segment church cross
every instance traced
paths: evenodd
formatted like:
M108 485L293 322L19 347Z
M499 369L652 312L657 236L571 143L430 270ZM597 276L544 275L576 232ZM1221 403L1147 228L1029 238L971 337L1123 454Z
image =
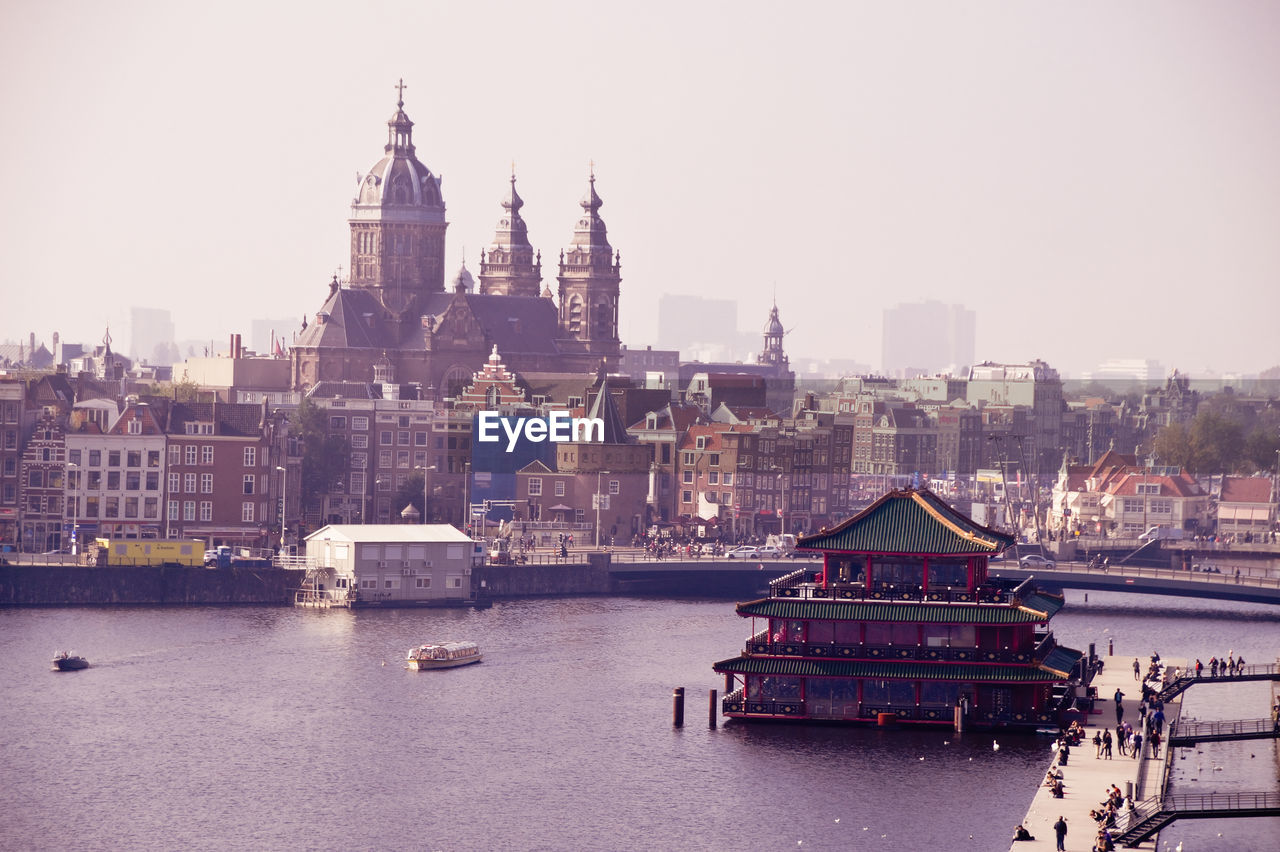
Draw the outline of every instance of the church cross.
M403 89L408 87L403 82L403 78L400 78L397 85L395 87L398 91L398 106L403 108Z

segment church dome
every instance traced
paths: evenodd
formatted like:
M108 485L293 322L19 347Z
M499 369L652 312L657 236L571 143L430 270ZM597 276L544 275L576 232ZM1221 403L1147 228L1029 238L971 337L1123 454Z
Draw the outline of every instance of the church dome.
M358 176L357 196L353 201L353 219L401 219L405 221L444 221L444 204L440 187L441 181L417 158L412 138L413 123L404 111L402 98L388 122L388 141L384 148L384 156L364 174Z
M475 288L474 278L465 266L465 260L458 272L451 281L452 286L455 291L470 292L474 292Z
M769 318L764 329L765 336L782 336L785 332L783 326L780 320L776 303L772 308Z

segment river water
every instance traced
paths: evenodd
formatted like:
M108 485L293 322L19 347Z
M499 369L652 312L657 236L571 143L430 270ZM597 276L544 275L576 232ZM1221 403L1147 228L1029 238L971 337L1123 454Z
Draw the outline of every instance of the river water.
M990 734L724 722L714 731L707 724L708 690L724 688L710 664L740 651L750 628L729 600L587 597L503 602L486 611L303 611L286 608L68 608L0 610L0 848L57 849L819 850L1005 850L1049 762L1046 738L1003 734L996 752ZM1081 648L1115 639L1117 665L1158 650L1167 658L1244 653L1251 662L1273 661L1280 652L1280 610L1263 606L1071 592L1068 606L1052 623L1062 642ZM1275 789L1278 761L1273 741L1188 749L1173 779L1179 790ZM1280 820L1222 820L1173 826L1163 839L1188 849L1274 850ZM1245 718L1266 715L1270 685L1193 688L1184 711L1202 718ZM486 653L482 665L415 674L400 662L410 644L443 638L474 639ZM92 668L71 674L50 672L51 654L64 646L91 658ZM686 687L686 726L671 725L671 692Z

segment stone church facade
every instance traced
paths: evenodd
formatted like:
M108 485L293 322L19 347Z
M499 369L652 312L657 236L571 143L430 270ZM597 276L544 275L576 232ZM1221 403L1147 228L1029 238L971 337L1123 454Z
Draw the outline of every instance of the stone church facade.
M559 254L557 295L542 283L541 255L530 244L513 173L493 242L482 255L478 287L464 264L446 290L443 260L447 226L440 180L417 157L412 138L413 122L405 115L402 97L389 121L384 156L360 179L350 218L350 276L345 286L334 279L324 304L296 340L290 352L292 388L305 391L319 382L382 382L419 386L421 398L439 399L456 394L486 362L496 344L504 363L517 372L594 372L617 369L619 316L620 254L610 246L592 171L570 245Z

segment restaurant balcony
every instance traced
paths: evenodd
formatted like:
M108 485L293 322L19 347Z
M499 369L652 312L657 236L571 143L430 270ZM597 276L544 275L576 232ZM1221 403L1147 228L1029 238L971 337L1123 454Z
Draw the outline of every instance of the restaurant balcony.
M926 591L920 584L874 583L869 590L863 582L832 582L824 587L818 580L820 574L802 569L770 582L770 597L778 598L862 601L952 603L1007 604L1013 599L1010 590L999 586L985 585L971 589L966 586L943 586L931 587Z
M837 701L767 698L747 699L743 689L724 695L721 704L722 713L729 715L780 719L799 718L877 722L886 716L892 716L894 721L950 724L954 722L955 707L947 703L924 703L909 705L900 705L869 702L860 704L855 701ZM1027 710L985 711L971 709L967 717L969 721L992 727L1044 725L1054 724L1056 717L1052 712Z
M889 645L792 642L772 642L766 629L747 640L745 651L746 656L768 656L871 661L905 661L1028 664L1042 658L1044 652L1052 648L1052 641L1033 650L991 649L920 645Z

